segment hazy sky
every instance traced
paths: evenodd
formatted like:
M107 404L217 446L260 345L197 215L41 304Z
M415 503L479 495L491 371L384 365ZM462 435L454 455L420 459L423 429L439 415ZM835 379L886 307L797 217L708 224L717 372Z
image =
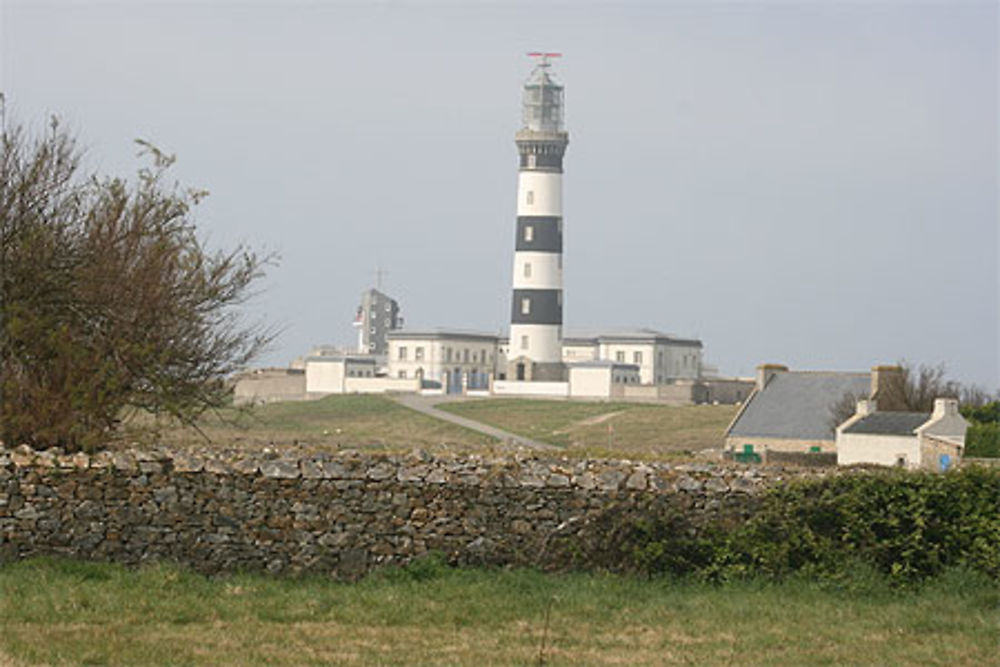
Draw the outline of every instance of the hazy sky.
M353 342L352 320L360 292L373 283L376 264L389 271L384 287L400 300L408 324L499 331L508 325L512 266L520 87L530 70L527 50L562 51L556 71L566 87L568 150L565 163L565 322L568 330L645 326L703 339L706 359L729 374L749 374L760 361L784 362L798 369L863 369L881 362L946 363L953 377L1000 388L998 189L998 14L996 2L522 2L169 2L59 2L3 0L0 4L0 87L8 97L8 115L38 128L51 113L62 115L84 140L92 166L108 173L135 173L135 137L177 154L176 178L213 193L198 211L198 225L216 246L242 242L281 254L252 309L285 330L265 363L283 365L316 344Z

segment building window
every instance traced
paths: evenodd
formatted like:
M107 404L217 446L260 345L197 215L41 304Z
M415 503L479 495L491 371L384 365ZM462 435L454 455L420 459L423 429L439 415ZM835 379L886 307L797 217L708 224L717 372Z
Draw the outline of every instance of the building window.
M451 362L452 360L452 349L450 348L445 348L445 354L446 362Z
M391 310L391 304L387 302L385 305L385 310L386 312L390 312Z
M406 379L408 373L404 370L400 370L399 369L398 374L399 379Z
M407 358L407 349L405 346L401 346L398 350L398 359L401 360L406 360Z
M633 363L640 365L642 364L642 352L640 351L635 351L633 354Z
M384 321L384 326L388 328L389 326L390 328L391 323L390 319L386 318Z
M526 335L522 335L521 340L521 350L525 350L529 349L529 337Z
M420 361L424 359L424 348L421 346L415 348L415 360Z
M371 334L375 334L376 332L376 327L372 326L371 328L370 326L370 332Z
M617 351L615 354L615 358L617 362L622 362L622 364L625 360L625 352L623 351Z
M532 274L532 268L530 262L526 262L523 267L523 276L526 278L530 278Z
M526 202L529 206L534 204L534 192L529 190L526 194Z
M531 303L530 298L526 297L522 298L521 305L521 314L525 315L530 314L530 309Z
M558 269L561 270L563 269L563 259L562 254L559 254L557 259L558 261Z
M524 230L524 239L527 243L533 241L533 225L525 225Z
M463 363L469 363L469 349L467 348L463 350Z

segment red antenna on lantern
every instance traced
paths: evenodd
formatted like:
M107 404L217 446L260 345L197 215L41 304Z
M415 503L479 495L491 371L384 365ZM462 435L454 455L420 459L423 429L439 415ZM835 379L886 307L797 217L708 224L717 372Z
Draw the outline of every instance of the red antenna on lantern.
M534 58L540 58L541 60L537 66L546 67L550 66L549 58L555 58L560 57L564 54L555 52L541 52L537 51L527 53L528 56Z

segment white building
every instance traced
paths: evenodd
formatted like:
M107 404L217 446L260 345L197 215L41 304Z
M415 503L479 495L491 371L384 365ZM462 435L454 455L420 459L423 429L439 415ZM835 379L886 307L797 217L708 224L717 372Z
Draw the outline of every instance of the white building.
M419 379L425 387L439 387L450 393L459 393L466 389L488 389L503 361L499 354L499 337L494 334L466 331L444 330L403 330L390 331L387 336L388 348L388 373L390 377L400 379Z
M401 380L377 374L376 357L357 355L324 355L307 357L305 361L305 381L306 397L315 398L331 394L358 393L415 392L420 389L420 382L416 380Z
M959 461L962 455L968 423L959 413L956 399L935 399L933 413L895 412L877 412L876 401L858 400L856 413L836 429L837 465L870 464L902 467L910 469L946 470Z
M631 364L625 364L608 361L585 361L571 365L568 370L569 380L569 398L594 398L603 399L620 397L624 395L624 386L629 385L638 385L640 381L640 370L638 366Z
M592 361L607 361L623 364L632 364L639 368L640 383L647 385L673 384L678 381L697 380L701 377L703 344L699 340L679 338L665 333L649 329L581 336L567 337L563 342L563 361L568 364Z

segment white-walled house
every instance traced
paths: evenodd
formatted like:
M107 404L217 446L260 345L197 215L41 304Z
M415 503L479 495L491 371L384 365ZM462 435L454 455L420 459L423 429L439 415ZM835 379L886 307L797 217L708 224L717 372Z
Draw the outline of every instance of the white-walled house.
M446 390L454 392L465 389L488 389L490 379L495 376L499 361L499 338L496 334L450 330L411 330L401 329L387 333L388 349L388 375L396 379L418 379L424 384L438 385Z
M941 471L945 470L959 461L963 453L967 422L958 412L958 402L954 399L939 398L935 400L933 413L895 412L878 412L875 400L858 400L856 414L837 427L836 436L837 465L869 464Z

